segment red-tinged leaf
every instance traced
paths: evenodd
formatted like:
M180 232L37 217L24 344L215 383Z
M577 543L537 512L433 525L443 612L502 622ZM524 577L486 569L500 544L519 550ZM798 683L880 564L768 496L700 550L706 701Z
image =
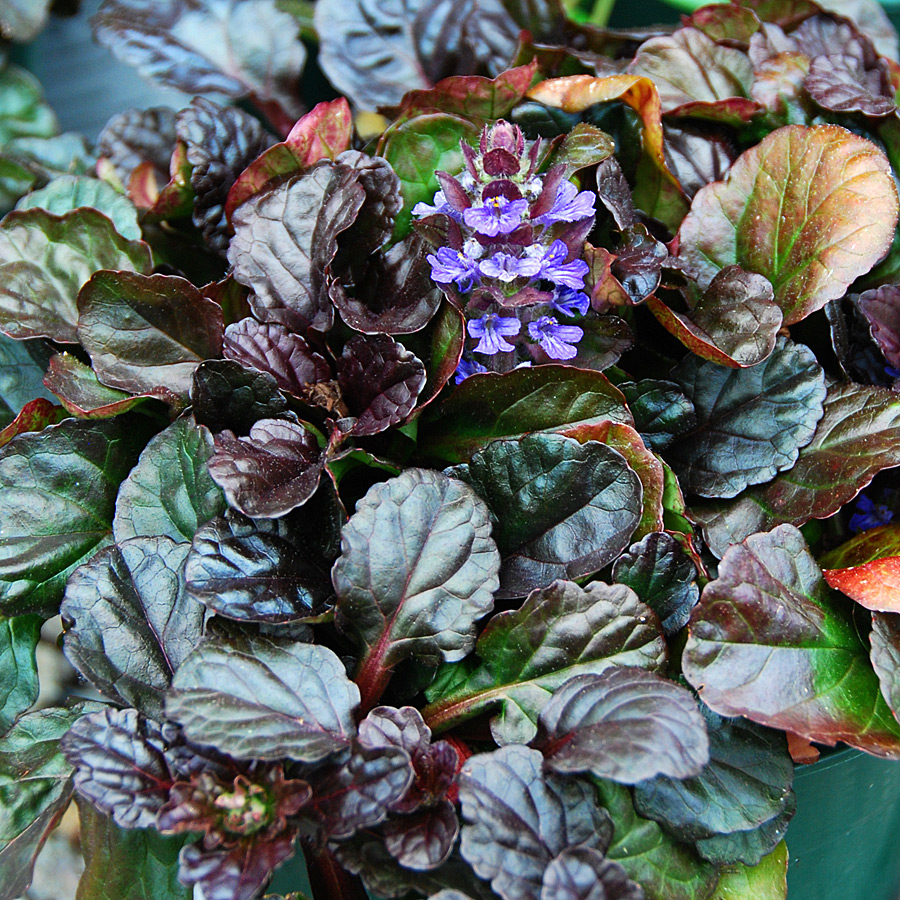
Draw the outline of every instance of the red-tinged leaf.
M97 375L106 385L135 393L150 393L167 399L188 396L194 370L203 360L220 356L223 331L221 306L206 298L186 279L174 276L101 271L96 273L79 293L79 339L91 357Z
M737 266L728 266L719 272L688 313L680 313L671 309L655 296L648 297L648 306L662 325L696 355L725 366L736 368L756 365L772 354L783 317L780 308L774 303L772 286L764 277L744 271Z
M729 544L739 542L755 532L767 530L780 523L803 524L813 518L826 518L838 510L868 484L878 471L900 465L900 396L887 389L849 383L829 386L822 417L810 442L801 449L795 465L767 484L752 487L733 503L693 508L692 513L703 525L704 536L713 552L720 556Z
M900 612L900 556L887 556L855 567L839 569L824 569L824 575L828 585L842 592L863 606L871 610L887 612Z
M192 167L187 158L187 144L179 139L173 149L169 165L169 180L161 190L155 190L155 182L148 182L146 169L136 169L128 185L129 197L139 209L146 209L146 221L151 222L189 217L193 211L194 191L191 181Z
M397 112L410 119L423 112L444 112L462 116L472 120L495 120L506 117L517 103L522 99L529 88L537 71L537 62L534 60L528 64L510 69L491 79L480 76L452 76L441 80L431 89L410 91L404 95Z
M150 394L134 395L128 392L109 387L101 383L93 369L68 353L59 353L51 358L44 381L45 386L55 394L69 413L80 418L107 418L121 414L148 398Z
M285 140L267 149L241 173L229 191L225 205L225 213L230 223L234 211L240 204L261 191L272 180L296 174L322 159L335 160L338 155L350 148L353 131L352 115L347 100L343 97L333 101L321 102L295 124Z
M611 307L631 305L631 296L611 271L617 257L612 252L601 247L596 247L586 244L584 258L590 267L587 277L587 287L590 291L592 308L600 314L608 312Z
M57 406L43 398L37 398L24 406L12 423L0 430L0 447L4 446L16 436L23 433L40 431L48 425L56 424L69 416L69 412L61 406Z
M761 21L751 10L732 4L711 4L700 8L682 23L700 31L714 41L728 42L729 46L749 44L750 38L760 29Z
M869 323L872 335L888 364L895 367L900 366L900 287L892 285L885 285L876 289L866 291L857 298L857 305Z
M882 693L896 718L900 721L900 614L875 612L872 616L872 631L870 636L872 664L878 676Z
M900 208L887 157L872 143L832 124L809 128L798 125L776 130L739 158L724 181L709 185L697 193L679 232L681 259L705 286L721 269L733 264L765 276L773 284L775 300L784 312L785 324L794 324L832 300L842 296L851 282L871 269L890 248Z
M849 606L829 589L798 528L783 524L769 532L754 535L728 549L719 564L717 579L707 585L692 615L683 660L683 673L707 705L723 716L743 715L761 724L793 732L811 740L832 745L840 740L879 756L900 758L900 725L890 713L869 660L869 650L861 640Z
M794 763L798 765L804 765L816 762L820 756L820 751L811 741L792 732L788 731L786 734L789 753Z
M810 59L804 53L785 51L770 57L759 64L754 74L754 81L751 91L751 96L766 109L776 122L787 124L798 121L809 121L812 117L811 103L803 87L804 81L809 73Z
M99 158L107 162L123 186L128 185L129 179L136 168L148 163L147 178L161 188L169 178L169 163L175 139L175 111L167 107L155 107L147 109L129 109L109 119L98 137L96 151Z
M623 74L597 78L587 75L578 75L546 80L529 90L528 97L541 103L572 113L582 112L597 103L621 100L633 109L641 118L643 125L642 141L643 153L656 173L670 187L673 198L680 199L682 207L680 216L673 211L672 222L676 227L688 205L682 189L665 160L660 98L656 87L650 79L635 75ZM647 205L639 184L634 201L640 208Z

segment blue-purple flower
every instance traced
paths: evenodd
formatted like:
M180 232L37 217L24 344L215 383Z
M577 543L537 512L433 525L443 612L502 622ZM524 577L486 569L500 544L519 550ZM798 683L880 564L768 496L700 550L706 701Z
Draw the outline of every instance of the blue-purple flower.
M527 213L529 204L526 199L508 200L502 196L495 196L486 201L482 206L473 206L463 211L463 219L464 223L484 236L493 237L503 234L508 234L512 232L522 224L523 216Z
M568 181L564 181L559 184L554 203L550 210L537 218L536 221L542 224L547 225L558 222L573 222L580 221L595 214L595 193L588 191L579 191L575 185Z
M565 262L570 250L562 240L555 240L540 262L540 275L556 284L569 287L575 290L581 290L584 285L584 278L590 268L583 259L575 259L570 262Z
M455 283L461 291L470 291L479 277L478 264L463 252L454 250L446 247L437 248L436 254L430 254L426 257L432 268L431 276L434 281L441 284Z
M878 504L865 494L859 494L856 503L856 510L850 520L849 525L850 530L856 533L869 530L873 528L888 524L892 520L893 514L892 510L884 503Z
M590 305L590 298L584 293L565 286L554 288L550 305L553 309L562 314L571 317L586 314Z
M454 378L455 384L459 384L464 380L472 375L487 372L486 367L474 360L461 358L456 370Z
M468 332L471 337L479 339L479 343L473 348L473 352L491 355L501 352L513 351L516 347L504 340L504 336L510 336L517 335L522 327L520 321L514 317L502 317L494 313L488 313L480 318L471 320L467 324Z
M422 201L418 202L412 209L412 215L418 217L423 217L436 214L446 214L457 221L461 221L462 217L459 211L453 208L447 201L443 191L439 190L435 193L432 206Z
M554 359L572 359L577 353L577 348L573 345L582 339L584 333L582 328L572 325L560 325L555 317L543 316L528 325L528 331L532 339L540 345L547 355Z
M528 256L518 257L502 252L497 252L490 257L479 262L478 267L481 274L509 283L519 277L533 277L539 273L541 266L540 260Z

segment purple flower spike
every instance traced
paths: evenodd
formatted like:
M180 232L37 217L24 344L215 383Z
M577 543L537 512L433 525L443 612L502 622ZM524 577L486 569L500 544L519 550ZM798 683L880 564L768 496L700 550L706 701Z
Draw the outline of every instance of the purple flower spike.
M542 316L536 321L529 324L528 329L530 335L544 350L552 359L572 359L577 353L577 348L573 345L582 339L584 332L580 327L569 325L560 325L554 317Z
M595 215L595 193L588 191L578 191L575 185L568 181L562 181L558 187L555 201L550 210L538 217L536 221L542 224L547 225L557 222L574 222L582 220Z
M447 201L443 191L439 190L435 193L432 206L422 201L418 202L412 209L412 215L416 217L423 217L436 214L445 214L457 220L461 220L461 216L459 212L451 207Z
M462 358L459 363L454 375L455 384L459 384L464 380L472 375L489 371L477 361Z
M553 292L553 297L550 302L551 307L561 314L568 316L585 315L590 305L590 298L584 293L568 287L556 287Z
M483 206L467 208L463 213L463 219L466 225L473 228L481 234L490 237L495 237L502 234L509 234L522 224L522 219L528 208L528 200L520 199L510 201L501 196L491 197Z
M436 255L431 253L426 257L432 268L431 276L434 281L440 284L456 283L460 290L464 292L470 291L479 277L478 264L464 253L445 247L437 249Z
M487 259L480 261L478 265L481 273L486 276L499 279L504 282L508 283L519 277L533 277L539 273L541 266L541 261L531 257L516 257L505 253L499 252Z
M519 320L513 317L502 317L492 312L482 317L468 322L468 332L471 337L479 339L479 343L473 348L473 352L493 355L499 352L514 351L515 347L504 340L504 336L510 336L518 334L521 328L521 324Z
M857 499L854 513L850 520L849 525L850 530L856 533L869 530L890 523L893 517L893 511L885 504L875 502L865 494L860 494Z
M562 240L555 240L543 258L540 268L541 276L559 285L566 286L576 290L582 289L584 285L584 278L589 269L587 263L580 259L576 259L566 264L565 260L569 252L568 248Z

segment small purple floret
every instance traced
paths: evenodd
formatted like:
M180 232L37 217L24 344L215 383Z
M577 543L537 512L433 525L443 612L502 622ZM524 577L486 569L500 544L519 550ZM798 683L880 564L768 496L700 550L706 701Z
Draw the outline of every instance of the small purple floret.
M489 371L477 361L464 358L462 358L455 372L454 379L456 384L460 384L464 380L472 375Z
M584 293L568 287L556 287L553 292L553 296L550 302L551 307L561 314L571 317L586 314L590 305L590 298Z
M562 181L558 187L554 203L550 210L535 220L542 224L547 225L557 222L577 222L595 215L595 193L588 191L578 191L576 186L568 181Z
M538 343L549 356L554 359L572 359L577 353L577 348L573 345L582 339L584 332L580 327L569 325L560 325L554 317L542 316L536 321L529 324L528 329L531 338Z
M501 196L491 198L479 207L471 207L463 211L463 220L467 226L471 227L484 236L493 237L503 234L509 234L522 224L522 220L528 209L528 200L520 199L510 201Z
M461 214L448 203L442 190L438 190L434 196L432 206L422 201L418 202L411 211L413 216L418 217L423 217L436 214L445 214L458 221L462 220Z
M456 283L460 290L464 292L471 290L474 284L479 278L478 264L461 251L456 251L446 247L437 248L436 254L430 254L426 257L432 268L431 276L434 281L440 284Z
M566 264L565 260L569 252L568 248L564 242L556 239L544 256L540 266L540 275L556 284L569 287L575 290L581 290L584 285L584 278L590 268L584 260L576 259Z
M849 523L849 529L855 533L869 530L890 523L893 516L892 510L885 504L877 504L865 494L859 494L856 503L856 510Z
M468 332L471 337L479 339L479 343L473 348L473 352L493 355L499 352L506 352L513 351L515 347L504 340L504 336L510 336L518 334L521 328L521 322L515 317L501 317L494 313L488 313L482 317L468 321Z
M483 260L478 263L479 270L483 275L501 280L507 283L519 277L531 277L538 274L542 264L539 260L529 257L518 257L505 253L499 252L488 258Z

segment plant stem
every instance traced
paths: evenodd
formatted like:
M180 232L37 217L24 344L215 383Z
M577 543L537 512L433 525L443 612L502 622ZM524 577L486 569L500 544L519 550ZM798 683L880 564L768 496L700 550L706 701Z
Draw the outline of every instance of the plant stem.
M392 675L392 669L381 666L381 654L377 652L369 652L361 659L354 679L360 690L361 697L360 711L363 716L377 705L387 687Z
M312 893L314 900L368 900L368 896L360 879L344 870L328 850L318 853L304 846L304 852Z

